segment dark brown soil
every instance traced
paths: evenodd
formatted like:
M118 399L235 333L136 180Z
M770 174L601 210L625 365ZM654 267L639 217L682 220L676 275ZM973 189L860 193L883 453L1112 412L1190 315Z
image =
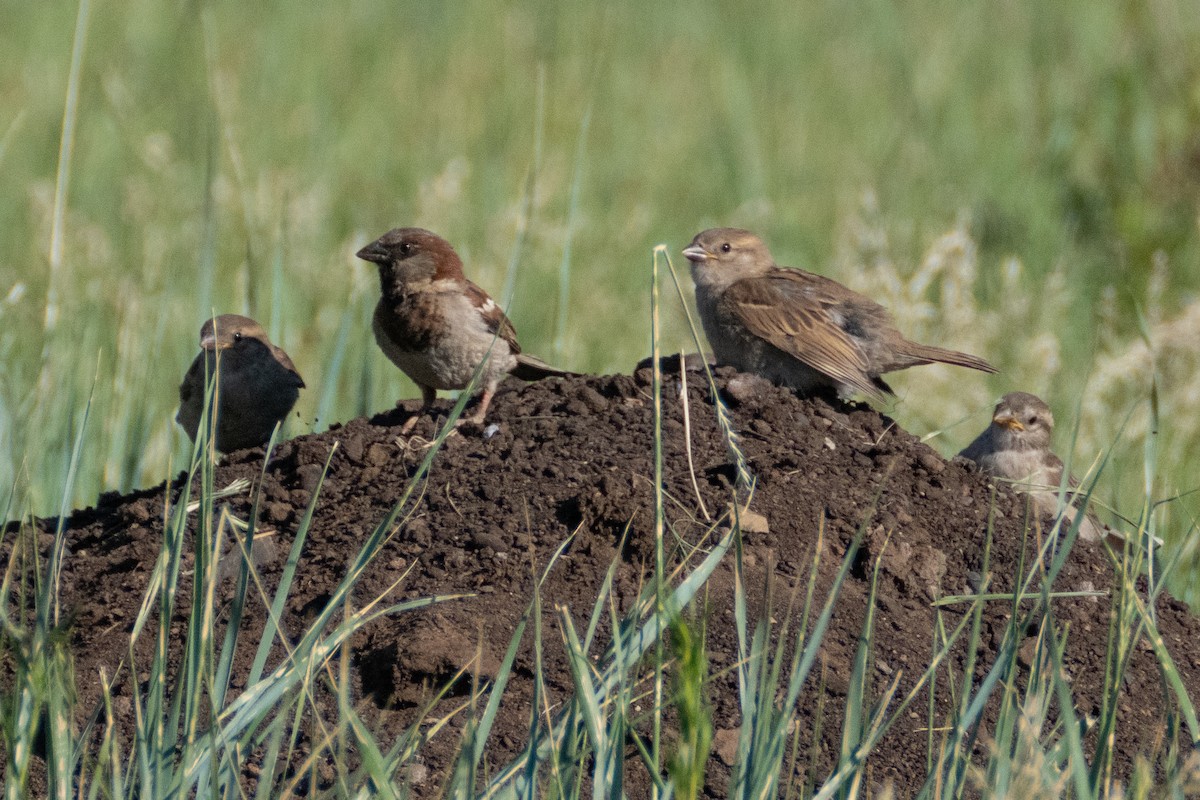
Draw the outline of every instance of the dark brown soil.
M615 599L627 608L653 571L652 410L648 368L633 374L505 385L489 413L498 433L463 429L438 453L419 504L367 572L353 599L362 605L411 570L389 597L391 601L464 591L472 597L375 621L352 640L350 665L358 707L386 745L413 721L422 704L480 651L479 675L492 675L532 597L532 581L571 532L577 532L542 587L546 669L553 702L572 690L554 609L564 605L584 626L606 572L616 558ZM930 600L979 586L989 514L994 516L991 589L1008 590L1022 554L1025 503L967 467L949 462L870 408L806 399L723 370L717 375L758 487L752 508L767 517L769 532L746 533L747 584L759 604L768 566L775 580L776 617L810 569L819 526L825 525L819 592L828 586L857 528L869 521L862 555L843 590L823 649L824 661L800 699L801 762L814 746L822 749L820 781L836 758L847 680L865 616L873 564L882 553L872 690L878 693L899 672L901 697L929 662L935 616ZM397 436L415 404L283 444L263 480L259 526L276 531L275 555L265 551L261 570L272 587L328 454L337 442L283 621L287 631L298 631L325 603L363 541L396 502L424 453ZM162 538L164 491L161 487L124 497L110 496L71 517L62 599L71 614L79 700L85 712L97 701L99 670L118 675L115 711L123 726L132 720L128 633L142 601ZM710 760L708 792L724 796L730 772L726 745L741 722L738 711L731 556L710 582L705 617L718 748ZM1056 620L1071 627L1066 662L1081 715L1098 713L1109 623L1107 598L1056 600ZM1137 753L1150 751L1163 729L1167 698L1155 657L1144 645L1132 656L1120 709L1117 774L1127 774ZM697 542L707 532L688 465L677 366L667 376L664 432L668 541ZM709 513L721 513L729 502L733 468L718 432L703 372L688 372L694 478ZM922 695L869 759L872 782L893 781L899 797L912 795L926 778L927 699ZM534 661L528 632L489 744L487 761L493 769L517 754L528 730ZM1194 697L1200 697L1200 626L1183 605L1164 599L1157 610L1162 633ZM1114 569L1106 553L1079 545L1054 589L1110 588ZM415 788L420 795L437 795L454 755L458 728L453 724L425 746ZM217 487L241 477L259 483L263 452L234 453L216 470ZM992 602L984 615L981 678L1007 625L1008 604ZM462 704L470 685L462 680L432 711L435 718ZM826 699L822 742L809 741L823 673ZM646 776L631 766L626 789L635 797L646 795ZM176 629L183 635L190 583L180 587ZM949 708L948 674L939 677L939 725ZM243 519L251 511L249 492L224 502ZM255 653L251 644L238 652L235 675L244 676ZM248 629L261 630L263 608L256 602L249 610ZM432 438L434 422L425 418L415 433ZM962 657L949 660L955 676L961 675Z

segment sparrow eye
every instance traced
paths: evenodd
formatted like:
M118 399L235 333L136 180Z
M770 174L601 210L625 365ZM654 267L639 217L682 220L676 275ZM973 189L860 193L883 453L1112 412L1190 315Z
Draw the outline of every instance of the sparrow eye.
M411 243L407 242L402 242L399 247L399 251L402 256L408 256L411 252L413 248Z
M234 341L241 341L243 338L243 334L240 332L234 332L233 337Z
M722 244L721 248L721 252L725 253L729 253L732 249L730 243L727 242Z

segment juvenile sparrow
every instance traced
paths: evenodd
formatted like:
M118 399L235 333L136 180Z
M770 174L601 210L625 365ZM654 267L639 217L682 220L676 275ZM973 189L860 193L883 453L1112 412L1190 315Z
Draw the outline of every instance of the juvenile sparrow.
M180 407L176 419L194 442L204 409L207 376L217 375L216 391L217 395L215 446L222 453L259 445L268 441L276 425L286 417L298 399L299 389L306 387L292 361L284 351L270 342L264 329L253 319L234 314L226 314L207 321L200 330L200 352L193 361L180 386Z
M698 234L682 254L691 261L699 315L718 362L760 375L805 395L831 386L843 397L857 391L877 399L893 393L881 374L936 361L992 373L997 371L987 361L971 355L908 341L895 327L888 310L868 298L828 278L801 270L777 266L763 240L747 230L717 227Z
M1052 412L1046 403L1036 396L1025 392L1015 392L1005 395L995 407L991 424L973 442L960 452L959 456L975 462L984 472L1011 482L1016 491L1028 494L1039 512L1045 515L1059 514L1059 492L1064 470L1063 461L1050 449L1054 422ZM1118 549L1122 540L1089 512L1079 527L1079 537L1085 541L1096 541L1107 535ZM1078 511L1069 504L1066 512L1068 521L1074 522ZM1069 477L1067 496L1069 502L1072 490L1079 485L1073 477Z
M356 257L378 265L382 293L373 316L373 333L382 351L421 389L424 413L435 400L437 390L465 389L479 365L487 360L481 374L482 399L470 422L482 423L499 382L510 374L527 381L574 374L557 369L537 358L521 352L514 327L490 295L465 277L461 259L447 241L427 230L416 228L395 228L358 251ZM401 432L409 432L421 413L406 420Z

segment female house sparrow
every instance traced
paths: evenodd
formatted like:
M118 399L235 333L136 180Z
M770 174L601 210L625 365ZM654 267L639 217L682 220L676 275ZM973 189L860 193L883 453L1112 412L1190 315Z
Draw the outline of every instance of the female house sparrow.
M995 408L991 424L973 442L960 452L959 456L975 462L984 472L1011 482L1017 491L1028 494L1041 514L1052 515L1059 513L1059 492L1064 470L1063 462L1051 449L1051 439L1054 423L1052 412L1046 403L1034 395L1023 392L1013 392L1004 396ZM1097 541L1103 536L1116 537L1115 533L1104 526L1089 512L1080 526L1079 537L1085 541ZM1068 520L1073 522L1077 512L1068 505ZM1120 548L1120 537L1109 540ZM1079 485L1069 477L1069 488Z
M777 266L763 240L747 230L719 227L699 233L682 253L691 261L699 315L718 362L760 375L805 395L831 386L843 397L857 391L877 399L894 393L880 375L884 373L936 361L993 373L997 370L984 360L971 355L908 341L896 328L886 308L828 278L801 270Z
M498 384L508 373L528 382L548 377L572 375L521 351L513 325L487 293L465 277L461 260L447 240L419 227L393 229L357 252L357 258L378 264L382 295L375 309L372 328L377 342L389 359L420 387L423 401L422 413L434 403L437 390L465 389L479 365L487 359L480 378L483 391L479 407L469 421L481 424ZM406 434L415 424L421 412L407 420L401 430Z
M194 442L204 409L207 376L217 375L216 391L217 395L215 446L222 453L259 445L268 441L276 425L286 417L298 399L299 391L305 384L288 355L270 342L263 328L253 319L234 314L226 314L207 321L200 330L200 352L193 361L180 386L180 407L176 419Z

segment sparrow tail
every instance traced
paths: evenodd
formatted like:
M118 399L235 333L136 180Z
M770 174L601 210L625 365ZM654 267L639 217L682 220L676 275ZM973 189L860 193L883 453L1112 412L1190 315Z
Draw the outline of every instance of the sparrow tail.
M969 368L988 373L995 373L999 371L987 361L979 357L965 353L937 347L910 342L905 342L900 354L913 359L906 363L893 369L936 362Z
M548 364L535 356L519 352L516 356L517 363L510 374L524 381L535 381L550 377L573 377L579 374L559 369Z

